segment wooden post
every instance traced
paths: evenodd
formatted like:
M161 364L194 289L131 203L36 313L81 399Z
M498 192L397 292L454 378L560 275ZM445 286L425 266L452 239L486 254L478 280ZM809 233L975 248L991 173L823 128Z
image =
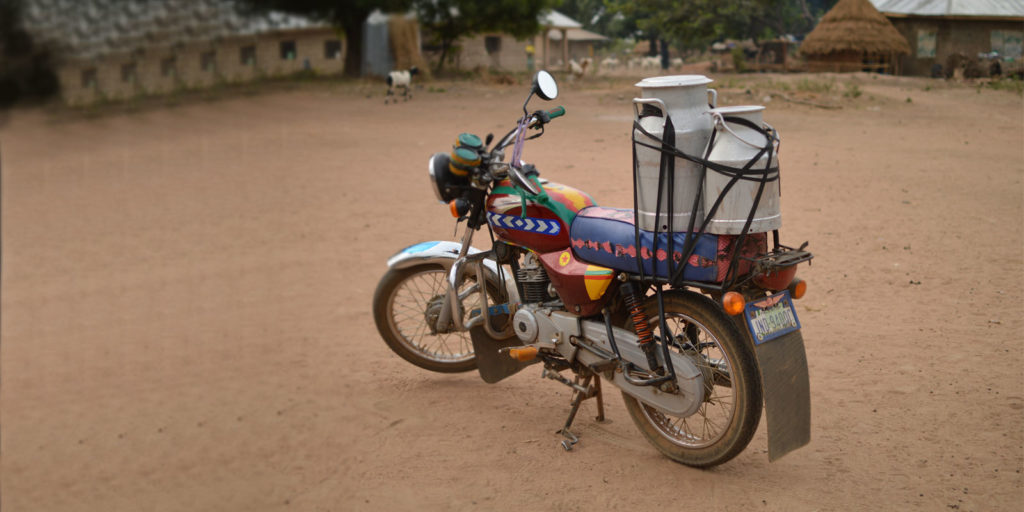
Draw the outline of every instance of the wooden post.
M569 44L567 36L567 28L561 28L562 40L562 52L564 65L567 72L572 72L569 64Z
M547 69L549 62L549 49L550 45L548 36L549 34L550 27L545 26L542 30L543 38L542 46L543 48L543 59L541 64L540 69Z

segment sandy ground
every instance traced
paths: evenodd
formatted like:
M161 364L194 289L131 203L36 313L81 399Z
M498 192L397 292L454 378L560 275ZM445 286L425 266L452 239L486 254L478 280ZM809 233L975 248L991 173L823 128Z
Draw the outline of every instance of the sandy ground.
M515 117L526 87L433 82L408 103L384 107L381 86L305 86L289 91L83 119L59 118L40 110L19 111L0 131L2 146L2 345L0 349L0 504L4 511L523 510L604 510L664 507L713 510L1018 510L1024 499L1024 239L1024 110L1017 94L917 79L842 77L829 94L799 92L835 78L805 75L788 77L719 76L723 104L761 103L770 90L843 109L822 109L773 98L765 118L782 132L784 242L809 242L817 258L801 271L811 290L799 306L810 363L814 435L811 444L769 465L763 424L748 449L729 464L701 472L662 458L635 430L617 393L608 393L608 422L596 423L589 403L575 425L583 440L571 454L562 451L556 431L567 413L569 392L531 368L497 385L485 385L475 374L441 375L419 370L390 353L373 326L369 302L387 256L416 241L452 238L453 222L428 189L426 161L433 152L447 150L457 132L504 132ZM523 152L550 179L581 187L605 205L629 205L630 81L593 80L561 84L567 114Z

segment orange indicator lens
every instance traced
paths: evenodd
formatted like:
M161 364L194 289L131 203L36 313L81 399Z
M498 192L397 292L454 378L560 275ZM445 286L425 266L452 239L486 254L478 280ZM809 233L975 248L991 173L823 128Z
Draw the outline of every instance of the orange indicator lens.
M745 304L744 296L737 292L727 292L722 298L722 304L727 314L734 316L743 312Z
M803 297L806 293L807 287L807 282L800 279L795 279L788 288L793 299L799 299Z

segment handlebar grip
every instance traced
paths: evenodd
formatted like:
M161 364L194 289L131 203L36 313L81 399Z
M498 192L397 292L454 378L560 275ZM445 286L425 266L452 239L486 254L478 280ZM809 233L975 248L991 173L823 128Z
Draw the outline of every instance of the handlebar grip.
M554 119L563 115L566 113L564 106L559 106L551 110L547 111L547 115L548 115L550 119Z

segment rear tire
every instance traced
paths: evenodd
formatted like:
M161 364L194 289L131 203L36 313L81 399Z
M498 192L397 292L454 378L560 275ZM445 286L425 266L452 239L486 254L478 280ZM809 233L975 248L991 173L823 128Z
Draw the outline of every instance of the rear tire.
M664 294L664 307L668 326L675 340L672 348L690 356L705 376L705 399L697 413L685 418L669 415L623 392L625 404L634 422L646 438L663 454L682 464L703 468L722 464L739 454L750 442L759 424L762 408L762 393L755 355L752 348L731 320L717 304L703 296L692 292L672 292ZM657 337L663 340L656 298L650 297L644 304L649 324Z
M378 330L384 340L395 353L412 364L431 371L445 373L455 373L475 370L477 365L473 347L469 332L432 332L427 319L431 313L436 314L447 289L447 271L443 266L426 264L402 269L390 269L380 281L373 297L374 318ZM464 321L468 318L469 312L480 307L479 293L472 293L463 300ZM474 285L476 281L468 275L458 289L462 292ZM492 286L487 286L489 302L494 305L497 294Z

